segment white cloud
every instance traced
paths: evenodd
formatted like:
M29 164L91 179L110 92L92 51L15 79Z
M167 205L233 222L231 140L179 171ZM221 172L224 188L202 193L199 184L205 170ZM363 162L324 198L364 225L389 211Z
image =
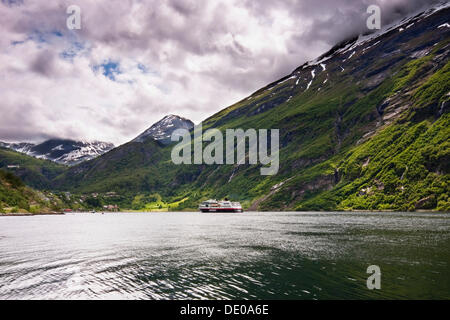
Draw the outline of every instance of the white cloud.
M80 0L75 2L81 8L82 29L73 31L66 30L66 8L73 2L64 0L15 3L3 0L0 6L2 25L0 41L0 140L24 140L33 141L54 137L109 141L119 144L130 140L165 115L171 113L178 114L198 122L265 85L287 74L305 61L316 57L363 24L364 16L364 1L327 1L319 7L316 1L209 1L204 0L138 1L107 0L99 1ZM108 62L118 62L114 77L105 77L102 65ZM380 4L396 12L396 6L406 2L398 0L394 3L380 0ZM349 21L348 16L362 18ZM422 2L417 0L415 7Z

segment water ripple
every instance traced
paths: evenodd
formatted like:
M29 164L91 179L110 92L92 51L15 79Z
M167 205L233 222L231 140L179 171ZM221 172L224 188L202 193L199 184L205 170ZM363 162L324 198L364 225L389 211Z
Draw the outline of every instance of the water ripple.
M57 218L48 216L38 218L20 217L2 220L0 226L0 299L342 299L449 298L449 273L450 215L411 214L285 213L208 214L190 213L134 214L118 213L107 215L69 215ZM381 265L383 277L383 290L377 292L366 289L366 267L371 264Z

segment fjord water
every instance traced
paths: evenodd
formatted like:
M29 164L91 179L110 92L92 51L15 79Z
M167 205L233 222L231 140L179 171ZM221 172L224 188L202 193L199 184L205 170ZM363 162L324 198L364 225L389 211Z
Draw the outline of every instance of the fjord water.
M60 216L0 217L0 299L283 299L450 299L450 214L432 213L285 213L276 212L256 213L201 213L172 212L168 213L132 213L70 214ZM372 264L381 267L381 290L368 290L366 284L366 268Z

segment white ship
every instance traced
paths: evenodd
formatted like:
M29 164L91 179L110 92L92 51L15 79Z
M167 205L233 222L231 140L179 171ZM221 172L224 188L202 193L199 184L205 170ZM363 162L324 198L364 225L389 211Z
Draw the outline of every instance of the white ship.
M232 202L227 199L223 200L224 201L219 201L211 199L203 202L199 205L199 210L202 212L243 212L242 205L238 202Z

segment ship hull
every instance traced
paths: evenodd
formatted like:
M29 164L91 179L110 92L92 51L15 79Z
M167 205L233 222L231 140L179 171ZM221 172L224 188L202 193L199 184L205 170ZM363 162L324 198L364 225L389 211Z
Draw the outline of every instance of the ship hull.
M239 208L201 208L200 211L203 212L243 212L243 209Z

